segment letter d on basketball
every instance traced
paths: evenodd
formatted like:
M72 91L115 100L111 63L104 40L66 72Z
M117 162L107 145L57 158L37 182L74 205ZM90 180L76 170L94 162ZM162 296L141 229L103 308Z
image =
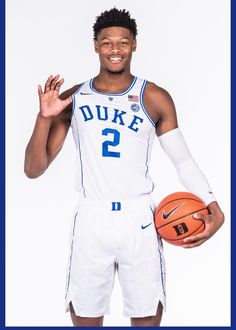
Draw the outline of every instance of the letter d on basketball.
M173 226L173 227L175 230L177 234L177 236L179 236L187 232L188 232L188 228L186 224L184 222L182 223L181 223L177 225Z

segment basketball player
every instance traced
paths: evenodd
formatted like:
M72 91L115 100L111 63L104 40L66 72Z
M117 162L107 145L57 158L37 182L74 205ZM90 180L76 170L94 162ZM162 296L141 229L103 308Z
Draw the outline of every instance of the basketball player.
M35 178L43 174L62 148L67 133L71 125L76 147L77 157L77 188L79 192L79 203L73 221L66 290L66 310L70 311L72 320L74 326L103 326L103 316L109 312L109 300L113 285L114 275L118 273L124 300L124 315L131 317L131 326L160 326L163 307L165 308L165 270L161 239L157 236L153 221L153 211L155 206L150 197L154 187L148 171L151 149L156 135L163 149L173 162L181 181L188 190L203 199L209 210L209 215L194 215L205 222L204 232L185 239L185 248L197 247L211 237L223 224L224 216L213 195L206 179L194 161L186 145L178 125L173 101L168 92L155 84L134 76L130 71L131 58L136 49L136 41L137 29L135 20L130 17L129 12L114 8L98 16L94 25L94 47L100 61L100 72L96 77L75 86L59 95L64 79L60 79L58 75L48 77L44 89L39 84L38 88L40 107L33 133L26 149L25 160L25 173L30 178Z

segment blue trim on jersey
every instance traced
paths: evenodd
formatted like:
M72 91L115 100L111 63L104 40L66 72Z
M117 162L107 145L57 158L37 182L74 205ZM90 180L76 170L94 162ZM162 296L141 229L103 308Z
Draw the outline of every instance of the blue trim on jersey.
M125 91L121 93L103 93L98 91L93 88L93 82L95 78L92 78L89 83L89 85L90 89L96 93L101 95L116 96L121 96L126 94L132 89L135 84L137 80L137 77L134 77L132 82L126 91Z
M72 115L74 113L75 107L75 102L76 104L75 99L75 95L73 94L71 95L72 99Z
M74 217L74 222L72 238L71 243L71 247L70 260L68 272L67 286L65 298L66 300L69 290L70 278L71 274L72 258L73 252L74 238L76 223L76 221L78 213L77 211Z
M151 131L150 131L148 136L147 143L146 158L145 164L146 166L145 178L147 179L147 175L149 170L148 161L149 157L150 141L151 135ZM154 183L152 182L151 181L152 185L152 189L150 193L152 193L154 189Z
M144 80L141 90L140 95L140 103L143 110L143 111L154 127L156 127L156 124L152 119L148 113L144 105L143 98L144 90L147 83L147 82L148 81Z
M76 101L75 100L75 96L81 89L84 84L83 82L76 91L71 95L72 99L72 115L74 113Z
M145 163L146 165L146 169L145 176L147 179L147 174L149 169L148 164L149 153L150 139L150 131L148 136L147 143L147 148L146 159Z
M85 83L81 83L81 84L77 90L76 90L74 94L77 94L83 86L84 84Z
M85 189L83 183L83 165L81 153L80 141L79 134L79 130L77 125L77 121L75 119L76 130L77 128L78 144L79 154L81 166L81 183L83 190L84 197L86 197Z
M80 159L81 167L81 184L83 189L83 193L86 198L85 189L83 183L83 168L81 152L80 141L79 134L79 130L77 125L77 121L75 118L75 125L77 130L78 142L79 155ZM73 104L72 109L72 117L74 114L75 107L76 101L75 96L81 89L84 85L84 83L81 83L81 84L77 90L72 95L72 100Z

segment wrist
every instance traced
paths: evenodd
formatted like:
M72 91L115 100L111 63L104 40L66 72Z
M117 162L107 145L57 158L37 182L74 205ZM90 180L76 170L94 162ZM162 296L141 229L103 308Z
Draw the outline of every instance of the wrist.
M207 206L208 209L211 214L217 215L217 217L222 218L223 221L224 217L224 214L216 201L214 201L209 204Z
M46 121L51 121L53 117L54 116L45 116L39 111L38 115L37 116L38 119Z

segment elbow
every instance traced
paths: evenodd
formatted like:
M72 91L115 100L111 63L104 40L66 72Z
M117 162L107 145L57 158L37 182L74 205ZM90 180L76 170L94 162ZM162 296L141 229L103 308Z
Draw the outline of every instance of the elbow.
M34 171L30 169L24 169L24 172L27 177L31 179L34 179L38 177L42 174L43 174L44 171L39 171L41 172L37 171Z
M31 152L26 148L24 163L24 172L27 177L31 179L34 179L42 175L48 167L49 163L47 156L48 155L33 153Z
M37 178L42 175L45 171L47 167L43 166L43 167L36 166L38 167L28 166L25 164L24 168L24 172L27 177L31 179L33 179Z
M34 173L30 171L24 170L26 171L24 171L26 176L31 179L34 179L40 176L39 174L35 173Z

